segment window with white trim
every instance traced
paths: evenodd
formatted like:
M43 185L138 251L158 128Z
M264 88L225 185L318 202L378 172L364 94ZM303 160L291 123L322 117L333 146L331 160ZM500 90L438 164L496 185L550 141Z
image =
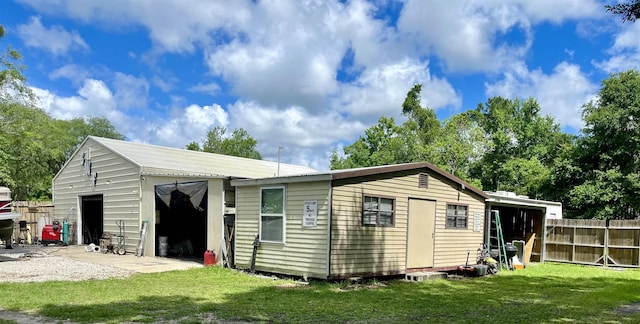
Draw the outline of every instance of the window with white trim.
M260 241L279 242L284 242L285 222L285 187L267 187L265 188L261 188L260 231Z
M395 199L382 197L368 196L363 196L362 224L366 226L394 226L395 210Z
M446 228L455 228L466 229L468 222L468 206L464 205L447 204L447 209Z

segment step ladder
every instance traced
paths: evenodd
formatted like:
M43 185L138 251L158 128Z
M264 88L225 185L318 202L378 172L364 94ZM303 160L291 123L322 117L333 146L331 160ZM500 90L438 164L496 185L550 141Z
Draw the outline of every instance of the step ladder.
M500 268L504 268L508 269L510 267L506 251L503 233L500 219L499 210L490 210L490 217L489 240L488 244L490 252L496 250L498 251L498 264Z

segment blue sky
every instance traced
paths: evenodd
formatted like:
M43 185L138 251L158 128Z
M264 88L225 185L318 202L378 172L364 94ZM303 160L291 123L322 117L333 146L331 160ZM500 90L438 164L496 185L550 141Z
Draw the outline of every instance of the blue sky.
M622 23L604 11L604 5L611 2L588 0L542 0L440 1L434 0L312 1L238 1L159 0L155 1L15 0L1 3L0 22L7 31L1 46L11 45L23 54L30 85L40 98L39 105L56 119L93 116L107 118L131 141L183 148L190 142L199 141L215 126L246 129L258 142L258 149L265 159L276 160L278 147L283 147L282 161L325 170L332 150L351 143L383 115L402 122L401 103L413 84L423 83L423 105L433 108L441 119L474 107L493 96L537 98L544 114L552 115L568 132L577 132L581 126L580 105L594 99L602 81L611 74L640 66L640 23Z

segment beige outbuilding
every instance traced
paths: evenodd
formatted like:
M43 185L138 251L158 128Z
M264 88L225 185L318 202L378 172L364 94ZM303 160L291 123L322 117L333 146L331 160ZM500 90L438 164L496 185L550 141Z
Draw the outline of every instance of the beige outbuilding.
M236 188L235 265L239 268L320 279L334 279L405 274L416 271L452 269L465 263L470 250L472 259L483 242L486 193L429 163L410 163L396 165L333 171L322 173L254 179L232 180L230 184Z
M123 245L127 253L136 253L141 239L141 230L146 222L147 231L144 237L143 254L150 256L165 253L169 255L202 257L205 250L221 250L225 230L224 219L226 214L232 217L235 212L235 189L229 182L234 179L271 177L316 172L307 167L200 152L89 136L82 143L53 179L53 198L55 206L54 220L67 220L71 226L70 240L72 244L98 244L105 233L109 234L114 245ZM160 243L166 243L166 249L162 252Z

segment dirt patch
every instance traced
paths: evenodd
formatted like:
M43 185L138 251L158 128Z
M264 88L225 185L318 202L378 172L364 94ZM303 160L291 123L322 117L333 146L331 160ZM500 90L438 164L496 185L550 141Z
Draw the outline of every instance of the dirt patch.
M633 314L640 313L640 302L636 302L628 305L624 305L618 308L613 312L615 312L619 314Z
M20 323L27 323L50 324L72 324L76 323L68 320L61 320L53 319L38 315L25 313L21 312L17 312L0 309L0 318L4 320L13 321Z

